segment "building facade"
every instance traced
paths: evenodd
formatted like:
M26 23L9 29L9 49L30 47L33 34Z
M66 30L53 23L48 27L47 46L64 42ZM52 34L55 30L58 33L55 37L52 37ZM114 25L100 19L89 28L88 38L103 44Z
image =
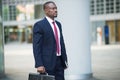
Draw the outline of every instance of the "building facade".
M5 43L16 42L26 42L31 43L32 41L32 27L35 22L40 19L43 18L44 14L43 13L42 6L45 0L2 0L3 7L2 10L3 15L3 19L4 23L3 21L4 30L5 34L4 33Z
M90 4L91 9L90 7L91 14L90 18L91 24L91 31L92 39L92 43L105 44L107 44L106 41L107 40L108 40L108 44L112 44L120 43L120 0L91 0L91 6ZM108 27L107 32L106 30L106 26ZM108 37L108 39L106 39L106 34Z
M43 13L42 6L45 1L48 1L46 0L2 0L3 8L2 7L3 18L4 34L5 43L16 42L24 42L31 43L32 41L32 27L35 22L40 19L43 18L44 14ZM113 44L120 43L120 8L120 0L90 0L90 8L91 14L90 18L91 24L90 29L91 27L91 40L92 38L91 44ZM107 40L106 37L105 26L108 26L108 32L109 32ZM108 43L105 42L107 41Z

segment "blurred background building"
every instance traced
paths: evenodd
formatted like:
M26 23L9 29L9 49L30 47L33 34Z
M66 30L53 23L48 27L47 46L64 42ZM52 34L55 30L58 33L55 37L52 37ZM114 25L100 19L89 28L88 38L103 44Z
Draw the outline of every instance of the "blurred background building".
M44 1L48 1L46 0L2 0L3 7L2 9L3 17L4 35L5 43L18 42L24 42L31 43L32 41L32 27L35 22L40 19L43 18L44 14L43 13L42 6ZM91 43L94 44L113 44L120 43L120 0L91 0L90 6L91 16L90 14L91 28L91 36L92 38Z
M103 43L108 44L113 44L120 43L120 0L91 0L91 6L90 4L91 9L90 7L91 14L90 18L91 22L91 29L92 43L105 44Z
M32 41L32 27L34 23L35 21L36 23L36 20L40 19L44 16L43 13L42 6L44 1L47 1L45 0L2 0L3 8L2 7L3 18L4 34L5 43L16 42L26 42L31 43Z

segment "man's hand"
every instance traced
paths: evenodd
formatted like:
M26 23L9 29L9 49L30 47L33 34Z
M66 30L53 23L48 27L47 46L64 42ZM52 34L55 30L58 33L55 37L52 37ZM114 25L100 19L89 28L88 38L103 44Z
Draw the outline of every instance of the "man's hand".
M37 68L37 72L43 73L47 72L45 70L45 67L43 66L41 66Z

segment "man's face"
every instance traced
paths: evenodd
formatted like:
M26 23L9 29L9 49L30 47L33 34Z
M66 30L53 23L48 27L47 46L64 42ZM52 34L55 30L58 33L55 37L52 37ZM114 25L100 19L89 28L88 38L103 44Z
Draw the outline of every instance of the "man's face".
M55 4L51 3L47 4L47 5L45 9L45 12L47 16L53 19L56 17L57 17L57 8Z

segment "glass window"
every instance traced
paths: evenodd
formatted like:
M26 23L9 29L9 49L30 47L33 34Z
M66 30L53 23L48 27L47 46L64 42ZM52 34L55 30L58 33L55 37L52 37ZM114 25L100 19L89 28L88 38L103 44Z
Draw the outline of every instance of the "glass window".
M116 13L120 13L120 0L91 0L90 5L90 9L91 13L90 11L91 15L93 15L98 14L96 15L103 14L112 14L116 12Z
M18 21L29 20L34 19L34 5L32 4L29 4L25 5L18 5L16 6L17 12L16 20Z
M104 1L102 0L97 0L96 3L96 8L97 14L103 14L104 12Z
M16 6L12 5L10 5L9 8L9 16L10 20L16 20Z
M95 5L94 0L91 0L90 9L90 14L93 15L95 14Z
M9 19L9 15L8 17L9 12L9 8L8 5L3 5L2 9L3 11L2 10L3 14L3 19L4 21L8 21Z
M120 13L120 0L116 0L116 4L115 2L116 6L116 13Z
M38 4L40 5L35 5L35 19L38 19L43 17L44 15L43 7L42 4Z
M4 16L3 14L3 20L6 21L12 20L13 21L17 20L18 21L30 20L42 18L44 15L43 8L42 10L42 5L44 1L48 1L46 0L2 0L3 5L4 7L3 8L3 12Z
M37 3L37 2L42 3L44 1L48 1L46 0L2 0L2 3L5 5L10 4L10 5L23 4L29 4L34 2Z
M114 13L114 0L106 0L106 12L107 14L112 13Z

